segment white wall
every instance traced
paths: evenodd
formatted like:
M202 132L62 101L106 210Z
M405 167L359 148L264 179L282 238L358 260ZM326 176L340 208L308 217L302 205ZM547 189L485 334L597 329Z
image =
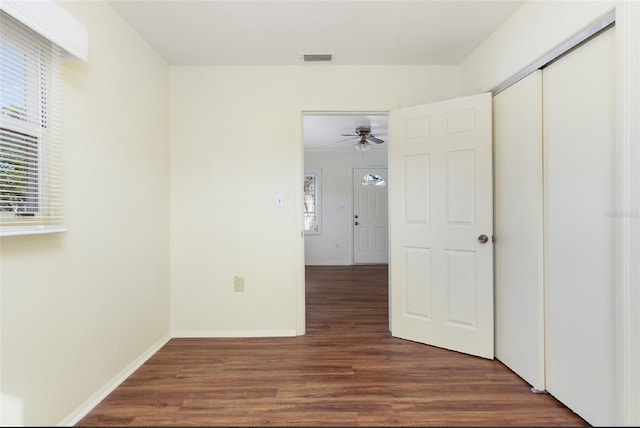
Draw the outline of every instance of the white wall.
M347 106L394 105L408 106L457 96L459 91L458 68L447 66L365 66L305 65L298 66L192 67L171 67L171 330L177 336L264 335L293 335L299 328L299 292L302 280L303 249L302 240L302 173L301 111L310 106ZM245 293L233 293L234 275L245 277ZM275 208L275 194L284 195L284 208Z
M321 169L321 218L322 226L320 235L305 235L305 265L350 265L353 261L352 253L353 233L352 220L353 204L352 171L354 167L387 167L387 152L371 150L363 153L354 149L350 151L304 151L304 163L305 169Z
M559 1L533 0L524 3L516 12L476 48L461 64L461 94L468 95L488 91L516 73L592 23L615 7L615 1L579 1L575 0Z
M63 68L65 203L67 232L59 234L5 237L0 240L1 296L1 425L53 425L74 422L73 415L96 404L96 392L107 386L143 354L165 340L169 330L168 154L169 72L167 64L104 2L66 2L62 5L89 29L89 62L66 63Z

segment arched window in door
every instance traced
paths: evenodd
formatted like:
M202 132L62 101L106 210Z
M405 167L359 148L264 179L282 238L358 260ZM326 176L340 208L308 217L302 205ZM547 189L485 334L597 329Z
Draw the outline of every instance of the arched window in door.
M386 183L384 179L380 175L368 173L363 176L360 181L360 184L364 186L371 186L369 185L378 186L386 186Z

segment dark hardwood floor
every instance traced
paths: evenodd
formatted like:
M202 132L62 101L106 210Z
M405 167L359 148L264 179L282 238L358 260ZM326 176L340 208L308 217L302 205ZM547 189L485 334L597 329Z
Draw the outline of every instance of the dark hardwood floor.
M491 361L391 337L388 331L387 266L328 266L306 268L307 332L305 336L285 338L172 339L158 352L79 422L76 426L259 426L589 426L586 422L549 395L531 393L529 385L498 361Z

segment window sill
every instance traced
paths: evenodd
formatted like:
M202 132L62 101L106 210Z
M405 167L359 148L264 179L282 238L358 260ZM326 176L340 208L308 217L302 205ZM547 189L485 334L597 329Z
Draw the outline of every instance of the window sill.
M23 235L29 235L44 234L59 233L66 232L66 228L62 226L53 226L51 227L41 227L33 228L35 227L22 228L18 227L14 228L7 228L3 230L0 229L0 237L14 236Z

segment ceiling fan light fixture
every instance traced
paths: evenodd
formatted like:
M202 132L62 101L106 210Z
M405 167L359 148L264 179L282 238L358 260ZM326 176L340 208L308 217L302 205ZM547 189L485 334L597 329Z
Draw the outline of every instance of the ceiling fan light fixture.
M371 126L357 126L354 134L340 134L340 136L346 136L350 138L348 138L337 141L338 144L344 141L349 141L355 139L359 139L353 147L359 151L369 151L373 146L372 142L376 144L376 145L384 143L385 141L381 139L374 136L371 132ZM386 133L382 134L377 135L386 135Z
M359 151L367 151L371 149L372 147L373 146L369 143L367 142L359 142L355 144L354 148Z

